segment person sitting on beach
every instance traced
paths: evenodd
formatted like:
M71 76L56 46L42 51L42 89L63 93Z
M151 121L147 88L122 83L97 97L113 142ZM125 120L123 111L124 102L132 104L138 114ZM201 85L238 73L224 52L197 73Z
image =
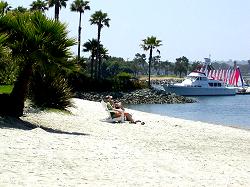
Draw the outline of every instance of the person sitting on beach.
M109 95L105 97L105 101L107 105L107 108L110 110L114 111L112 115L114 115L115 119L116 117L120 117L122 114L122 112L124 112L124 116L125 116L127 121L130 121L130 123L134 123L141 122L140 120L136 120L136 121L133 119L131 114L127 112L125 112L125 110L121 103L122 102L113 102L115 101L111 98L113 97ZM146 123L142 122L141 124L143 125Z

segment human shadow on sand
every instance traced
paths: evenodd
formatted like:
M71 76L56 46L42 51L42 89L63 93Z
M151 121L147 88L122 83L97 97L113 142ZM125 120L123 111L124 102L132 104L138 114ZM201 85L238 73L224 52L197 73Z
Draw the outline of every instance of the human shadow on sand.
M47 132L52 133L61 134L76 135L80 135L89 136L90 134L83 133L77 132L69 132L60 130L47 127L42 126L38 126L29 122L22 120L18 118L8 117L1 117L0 115L0 128L4 129L5 128L12 128L24 130L32 130L36 128L40 128Z

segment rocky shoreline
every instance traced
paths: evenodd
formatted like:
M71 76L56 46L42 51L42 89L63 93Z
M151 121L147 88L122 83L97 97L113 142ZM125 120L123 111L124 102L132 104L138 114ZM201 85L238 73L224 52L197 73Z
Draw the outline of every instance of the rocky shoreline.
M76 93L75 97L86 100L95 101L99 102L107 95L112 95L113 99L121 101L124 104L164 104L185 103L191 103L196 102L196 100L192 98L181 96L179 96L175 94L170 93L166 93L165 91L154 89L140 89L142 90L138 90L129 92L80 92Z

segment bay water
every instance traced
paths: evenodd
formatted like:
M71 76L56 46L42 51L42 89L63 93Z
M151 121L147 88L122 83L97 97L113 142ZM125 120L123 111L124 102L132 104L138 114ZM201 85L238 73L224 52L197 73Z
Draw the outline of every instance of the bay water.
M229 126L246 129L250 130L250 95L238 95L234 96L210 96L194 97L197 101L196 103L178 104L150 104L128 105L128 108L146 112L158 114L165 116L167 116L185 119L196 121L206 122L221 125Z

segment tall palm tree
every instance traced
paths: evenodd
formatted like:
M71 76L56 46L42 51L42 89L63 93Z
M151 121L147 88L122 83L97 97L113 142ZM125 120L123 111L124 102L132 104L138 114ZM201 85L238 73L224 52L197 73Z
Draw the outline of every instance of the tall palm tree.
M90 10L89 1L77 0L75 0L71 5L71 11L74 11L79 12L79 21L78 36L78 63L80 59L80 54L81 38L81 17L83 13L84 15L85 10Z
M140 46L146 51L150 50L149 62L149 66L148 75L149 73L148 82L148 86L150 89L151 84L150 83L151 69L151 65L152 59L153 49L155 49L163 44L161 44L162 41L157 39L156 37L152 36L151 37L147 37L147 38L141 41L143 42ZM161 53L159 52L161 51L157 50L158 53Z
M95 78L100 78L100 72L101 62L100 47L100 43L101 29L105 26L109 27L110 17L109 19L107 13L103 13L100 9L100 11L96 11L95 13L91 15L90 21L91 25L97 25L98 30L97 35L98 46L97 51L98 70L98 77Z
M30 6L32 7L29 9L33 11L36 10L43 12L46 12L44 11L48 10L47 3L45 1L39 0L35 0L37 1L33 1L31 5Z
M58 64L63 65L67 59L71 56L70 49L75 43L73 39L68 39L67 35L66 26L57 21L54 21L47 18L40 12L37 11L32 13L30 12L21 13L17 12L13 14L8 14L0 17L0 29L1 27L0 35L7 34L8 38L4 44L11 49L13 56L18 58L22 60L22 63L20 67L20 72L18 77L14 85L13 90L10 95L10 102L8 106L9 108L8 114L14 116L18 117L23 114L24 102L27 92L30 78L32 74L33 68L38 64Z
M62 7L66 8L66 1L69 1L67 0L46 0L48 3L49 7L51 7L55 6L55 20L57 20L58 22L59 18L59 14L60 10Z
M12 9L11 5L10 7L8 3L4 1L0 1L0 14L3 15L7 13L9 11L10 11L11 7Z
M83 45L84 48L83 49L84 52L91 52L91 79L93 79L94 67L94 62L98 46L98 41L95 39L91 39L93 40L89 40L85 43ZM96 66L96 74L97 72L97 64Z

